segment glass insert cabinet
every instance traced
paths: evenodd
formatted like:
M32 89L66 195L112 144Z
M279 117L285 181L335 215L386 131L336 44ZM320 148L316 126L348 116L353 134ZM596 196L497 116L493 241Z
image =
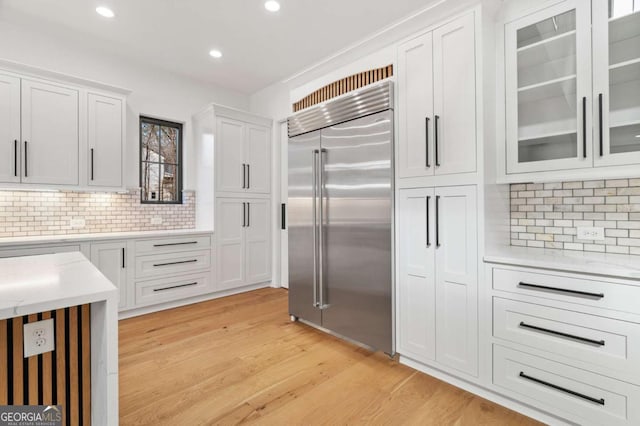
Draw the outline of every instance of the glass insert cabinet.
M567 0L505 24L505 117L507 174L586 168L640 163L640 0Z

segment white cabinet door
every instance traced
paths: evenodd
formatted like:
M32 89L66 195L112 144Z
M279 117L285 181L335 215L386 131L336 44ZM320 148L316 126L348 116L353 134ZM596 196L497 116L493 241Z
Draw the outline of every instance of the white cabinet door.
M433 208L435 201L433 188L401 190L399 198L398 238L399 250L398 315L398 350L401 354L420 361L435 360L436 350L435 328L436 324L435 309L435 266L434 259L435 237L435 220Z
M69 88L22 79L22 163L23 167L22 182L50 185L78 185L79 123L78 91Z
M245 132L246 143L245 146L245 162L247 166L246 186L249 192L260 193L269 193L271 182L271 129L259 126L251 125L246 125Z
M13 183L20 182L21 171L20 150L21 145L20 128L21 121L20 114L20 79L15 77L0 74L0 182L6 182Z
M593 94L594 162L596 166L610 166L640 163L640 2L595 0L592 2L593 12Z
M591 60L591 14L589 1L567 0L529 15L505 25L505 77L507 174L592 167L592 131L591 108L592 103Z
M127 241L119 241L117 242L91 243L91 261L94 266L119 289L119 308L126 307L127 303L126 297L127 291L127 264L126 257Z
M252 199L246 201L246 213L247 221L244 229L245 237L245 285L254 284L271 280L271 259L270 228L271 224L270 217L270 201L265 199Z
M88 93L88 168L87 173L89 186L122 187L122 171L123 129L123 110L122 100L97 94Z
M435 30L433 34L433 80L434 102L434 138L436 174L450 174L476 171L476 78L475 53L474 14L469 14Z
M399 106L398 110L399 126L399 167L398 174L400 178L433 175L434 171L433 142L433 61L432 33L427 33L400 46L398 50L398 80Z
M245 281L244 268L245 261L244 254L244 232L247 220L246 215L246 201L241 199L223 198L216 199L216 228L215 226L217 250L216 248L217 270L218 278L217 283L219 291L220 290L243 286Z
M246 165L244 161L244 152L245 124L239 121L223 118L217 119L217 137L214 142L216 147L216 185L219 192L243 192L246 187Z
M435 252L436 276L436 360L442 364L473 375L477 375L478 365L478 316L477 302L478 260L477 203L475 186L461 186L459 187L442 187L435 190L436 204L436 245Z

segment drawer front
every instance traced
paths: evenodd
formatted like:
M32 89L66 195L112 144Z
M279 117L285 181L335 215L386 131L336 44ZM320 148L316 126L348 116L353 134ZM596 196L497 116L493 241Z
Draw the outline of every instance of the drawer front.
M212 291L211 284L210 274L200 274L174 278L158 279L150 281L137 282L135 285L135 306L143 306L178 300Z
M596 280L588 276L578 278L531 271L493 268L493 289L511 292L590 306L616 310L633 313L640 313L640 306L637 302L640 298L640 287Z
M136 255L144 254L163 253L183 251L190 251L204 249L210 249L211 245L211 236L193 235L195 236L186 236L163 238L157 238L145 240L135 240L135 251Z
M194 251L143 256L137 256L135 262L135 275L138 279L142 278L160 276L188 273L211 268L210 267L211 254L210 250L203 250L199 251Z
M562 417L569 415L584 419L580 424L595 424L610 425L614 424L635 425L640 424L640 387L549 360L506 348L499 345L494 345L493 362L493 384L505 390L510 397L519 399L541 409Z
M16 257L21 256L27 256L40 255L62 253L73 252L77 252L81 251L81 247L78 245L67 245L63 246L48 246L42 247L22 248L8 249L4 250L0 250L0 258Z
M495 337L525 345L566 357L594 364L614 371L617 378L624 380L634 379L640 383L640 324L633 323L528 303L500 298L493 298L494 330Z

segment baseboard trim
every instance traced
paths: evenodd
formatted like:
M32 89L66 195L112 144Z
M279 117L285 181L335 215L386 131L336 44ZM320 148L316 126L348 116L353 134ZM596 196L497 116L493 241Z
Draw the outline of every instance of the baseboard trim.
M152 305L119 312L118 318L121 320L147 314L188 305L216 299L255 290L265 288L271 287L271 282L265 282L263 283L255 284L227 290L220 291L178 300L155 305Z
M469 392L495 403L534 419L549 425L568 426L573 424L564 419L552 415L525 404L521 403L478 385L465 380L433 367L421 363L401 355L399 358L400 363Z

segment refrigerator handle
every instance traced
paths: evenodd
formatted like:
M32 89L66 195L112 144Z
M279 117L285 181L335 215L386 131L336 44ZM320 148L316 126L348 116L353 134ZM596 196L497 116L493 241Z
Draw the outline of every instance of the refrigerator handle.
M319 290L319 303L320 309L324 309L327 305L324 295L324 216L324 156L327 152L326 149L320 149L319 154L319 213L319 246L318 250L319 256L319 280L318 284Z
M313 307L319 307L318 298L317 280L318 272L317 234L317 159L319 151L317 150L313 150L312 155L312 218L313 240Z

